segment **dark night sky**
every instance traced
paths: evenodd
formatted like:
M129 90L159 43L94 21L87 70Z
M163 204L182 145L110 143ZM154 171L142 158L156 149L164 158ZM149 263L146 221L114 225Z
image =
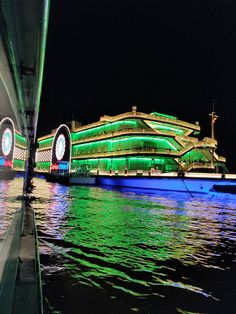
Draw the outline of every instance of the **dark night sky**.
M236 101L236 0L188 0L184 1L168 0L109 0L105 1L89 0L52 0L51 7L43 87L39 120L39 135L44 135L61 123L70 120L73 112L83 124L97 121L102 114L112 115L130 111L132 105L136 103L139 111L147 113L153 111L174 115L189 122L199 121L202 128L201 137L210 136L210 118L208 114L212 109L212 99L215 99L215 109L220 117L216 125L216 136L219 142L218 153L227 157L230 170L236 171L235 143L236 131L234 114Z

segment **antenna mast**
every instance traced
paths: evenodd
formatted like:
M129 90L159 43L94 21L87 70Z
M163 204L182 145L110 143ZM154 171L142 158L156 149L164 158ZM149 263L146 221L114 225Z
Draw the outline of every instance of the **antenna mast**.
M215 122L218 118L217 114L216 116L215 107L215 101L213 98L213 111L209 114L211 117L211 139L214 140L215 140L215 130L214 128Z
M212 145L215 140L215 123L218 118L217 114L216 116L215 107L215 101L213 98L213 104L212 102L213 109L211 113L209 114L211 117L211 135ZM212 158L211 163L214 168L214 157L215 147L212 147Z

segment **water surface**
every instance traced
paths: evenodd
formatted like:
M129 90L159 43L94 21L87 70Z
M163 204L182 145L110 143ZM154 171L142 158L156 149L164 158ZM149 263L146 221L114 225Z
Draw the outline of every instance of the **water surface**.
M53 183L47 183L40 179L35 179L36 188L34 193L36 199L33 205L36 211L39 236L45 306L45 313L236 313L235 297L236 285L236 251L235 247L236 233L236 197L230 194L218 197L200 195L193 197L183 193L160 192L150 193L146 191L122 189L112 189L97 187L67 187Z
M23 178L19 177L18 177L13 180L0 180L0 244L1 246L1 241L6 235L6 233L10 225L15 213L21 209L22 196L23 186Z

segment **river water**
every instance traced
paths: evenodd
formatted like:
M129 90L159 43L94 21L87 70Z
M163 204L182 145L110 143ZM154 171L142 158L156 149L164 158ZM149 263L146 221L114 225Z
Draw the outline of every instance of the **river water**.
M1 242L5 237L9 227L11 223L15 213L21 209L22 205L22 201L23 181L23 177L18 177L13 180L0 180L0 249L1 247Z
M53 183L47 183L42 179L35 179L34 201L33 205L36 215L40 247L45 313L196 313L236 313L236 197L230 194L218 197L198 195L194 197L184 193L158 192L152 193L147 191L80 186L68 187Z

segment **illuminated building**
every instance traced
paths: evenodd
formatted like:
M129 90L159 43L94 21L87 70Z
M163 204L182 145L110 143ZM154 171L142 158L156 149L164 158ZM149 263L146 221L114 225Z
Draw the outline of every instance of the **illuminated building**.
M26 139L20 134L18 130L16 130L13 122L11 118L5 117L0 122L0 169L1 173L4 171L16 170L17 171L25 171L25 165L27 145Z
M154 112L150 114L141 113L136 111L136 107L133 107L131 112L126 113L115 116L102 116L98 122L76 128L73 123L70 131L66 125L60 126L57 130L48 135L43 137L38 140L38 147L36 160L37 164L36 170L39 172L51 172L58 171L74 173L80 173L86 170L93 174L102 175L133 175L154 175L159 173L199 171L212 172L216 169L221 172L225 172L225 158L217 155L215 151L217 143L215 139L207 138L200 140L197 137L200 131L200 127L197 122L194 124L185 122L180 120L175 117Z

